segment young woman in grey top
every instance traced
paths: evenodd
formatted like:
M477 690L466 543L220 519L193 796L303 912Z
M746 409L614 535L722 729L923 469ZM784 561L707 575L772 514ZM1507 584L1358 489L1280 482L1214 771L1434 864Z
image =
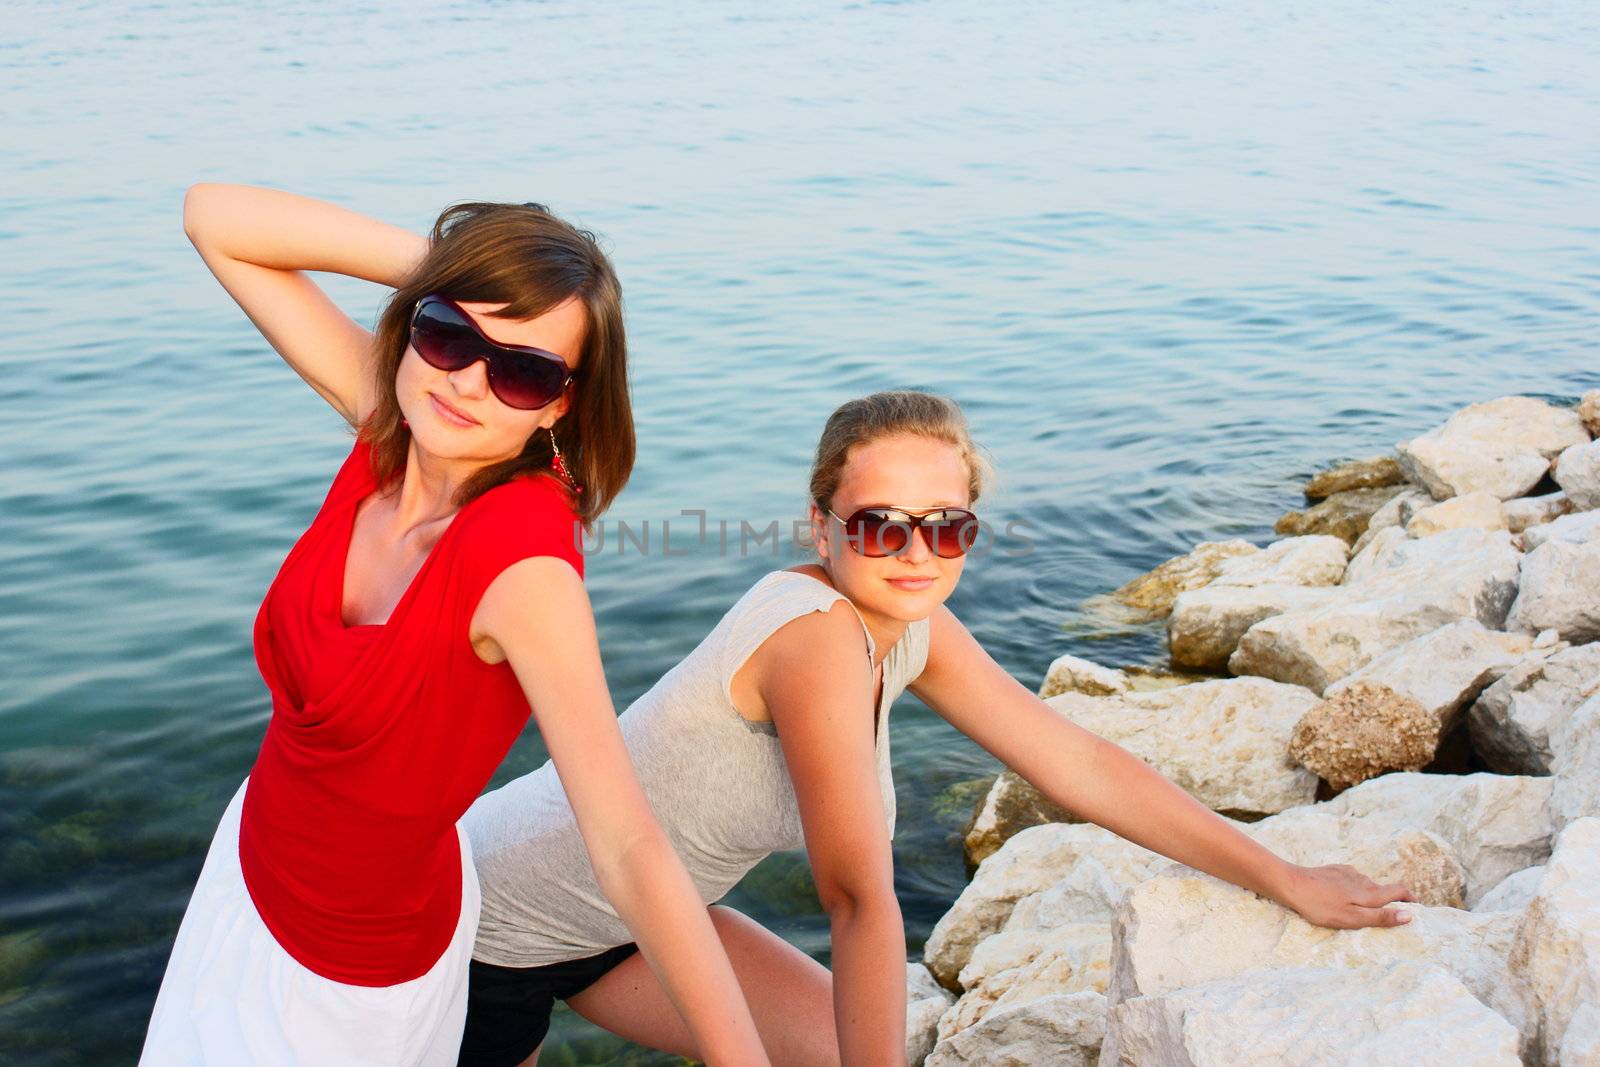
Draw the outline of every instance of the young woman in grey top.
M655 812L709 905L769 852L805 846L832 935L833 973L731 908L710 908L773 1063L904 1064L906 947L890 859L896 804L889 773L888 707L904 687L1066 809L1153 850L1262 894L1327 927L1394 925L1406 916L1383 905L1413 897L1402 885L1379 885L1345 865L1308 868L1289 863L1247 837L1127 751L1062 718L998 666L944 605L962 574L964 514L979 497L985 468L954 402L925 393L878 393L841 406L826 423L811 480L811 519L820 562L766 574L734 605L708 637L620 717L624 738ZM462 1063L533 1063L554 994L594 1023L641 1044L694 1057L696 1048L669 997L628 943L632 936L596 887L583 850L584 837L549 764L480 798L465 818L484 892ZM868 508L894 509L899 529L862 526Z

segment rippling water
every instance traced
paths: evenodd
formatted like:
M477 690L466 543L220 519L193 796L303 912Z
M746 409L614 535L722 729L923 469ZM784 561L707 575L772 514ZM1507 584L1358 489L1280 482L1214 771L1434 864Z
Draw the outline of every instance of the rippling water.
M851 3L790 15L731 5L470 2L387 6L21 3L10 6L0 56L6 182L0 188L0 356L5 452L0 527L0 1060L54 1064L131 1061L206 842L261 739L269 704L249 652L250 623L265 587L348 447L340 421L278 360L206 271L180 232L182 190L194 180L250 181L322 196L419 230L453 199L539 200L605 236L628 291L641 461L611 519L658 525L687 508L757 525L801 515L807 460L824 416L841 400L881 387L929 387L958 398L1001 469L988 516L1028 523L1035 551L974 561L951 604L1006 667L1031 686L1061 651L1121 664L1160 657L1159 628L1104 631L1078 614L1078 603L1207 538L1265 539L1309 472L1332 461L1384 450L1463 404L1515 391L1566 401L1598 383L1600 15L1592 4L1162 3ZM680 559L609 550L588 565L614 696L622 707L689 650L760 573L795 560L719 554L714 541ZM898 884L914 949L965 881L957 835L988 758L908 696L896 710ZM825 961L828 934L799 857L775 856L735 892L736 903ZM566 1015L556 1062L661 1062L589 1031ZM382 294L363 283L329 280L336 298L369 324ZM496 781L542 761L530 733Z

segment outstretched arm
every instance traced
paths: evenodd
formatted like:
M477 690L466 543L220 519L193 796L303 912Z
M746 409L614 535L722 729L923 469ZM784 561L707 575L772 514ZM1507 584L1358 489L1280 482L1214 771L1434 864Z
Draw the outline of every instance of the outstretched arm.
M998 665L945 606L931 618L927 667L910 688L930 707L1061 806L1140 845L1279 902L1317 925L1344 928L1399 924L1410 918L1385 904L1415 899L1403 885L1380 885L1345 864L1306 868L1286 861L1228 823L1122 747L1072 723L1028 691Z
M630 761L603 674L591 606L581 579L566 562L548 555L523 559L502 571L487 588L472 618L473 639L510 662L527 698L574 813L600 887L634 937L709 1064L768 1064L754 1022L704 902L657 820Z
M339 273L393 287L398 286L427 253L427 238L328 203L273 189L221 183L199 183L188 188L183 205L184 230L210 270L283 359L353 426L358 426L375 405L371 379L372 334L339 309L305 272L316 271Z

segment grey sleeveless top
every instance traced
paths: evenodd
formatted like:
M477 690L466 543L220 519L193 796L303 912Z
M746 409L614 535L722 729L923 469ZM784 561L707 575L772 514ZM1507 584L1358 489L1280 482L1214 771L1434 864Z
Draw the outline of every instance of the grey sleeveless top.
M779 569L764 576L731 607L710 634L618 718L636 772L654 811L707 905L719 899L768 853L805 847L801 819L774 725L744 719L732 703L729 686L736 671L767 638L787 622L812 611L825 611L845 596L811 575ZM532 967L590 956L634 939L598 886L573 813L553 764L547 764L479 798L461 820L471 842L482 891L482 906L474 957L501 966ZM879 786L891 836L896 814L887 723L890 705L923 670L927 656L928 621L914 621L885 657L875 743ZM873 638L863 623L868 656L875 654Z

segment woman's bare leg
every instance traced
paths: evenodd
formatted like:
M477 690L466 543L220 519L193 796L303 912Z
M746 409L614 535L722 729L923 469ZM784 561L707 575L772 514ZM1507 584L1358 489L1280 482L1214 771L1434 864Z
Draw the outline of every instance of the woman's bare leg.
M714 904L709 911L774 1067L837 1067L840 1061L833 1015L831 971L737 910ZM693 1058L698 1057L690 1033L641 954L636 953L566 1003L588 1021L637 1044Z

